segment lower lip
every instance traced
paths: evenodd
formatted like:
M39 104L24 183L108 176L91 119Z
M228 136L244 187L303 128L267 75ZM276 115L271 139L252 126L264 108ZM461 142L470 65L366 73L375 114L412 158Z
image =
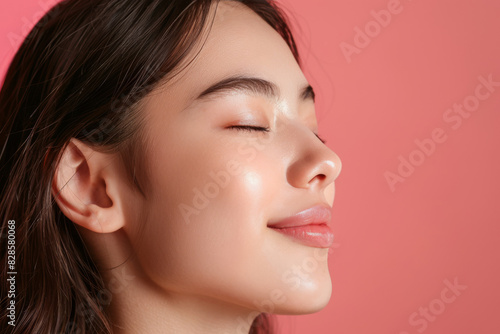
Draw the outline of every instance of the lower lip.
M334 236L330 228L325 224L313 224L309 225L299 226L294 227L278 228L271 228L274 230L291 238L298 242L307 246L322 248L328 248L332 246L333 242Z

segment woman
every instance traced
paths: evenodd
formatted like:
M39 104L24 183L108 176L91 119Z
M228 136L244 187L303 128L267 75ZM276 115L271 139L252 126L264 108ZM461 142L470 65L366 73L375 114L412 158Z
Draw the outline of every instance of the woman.
M335 179L340 171L340 159L318 138L313 92L300 68L295 42L278 7L266 1L197 1L67 0L53 8L31 31L9 68L0 96L3 151L1 155L2 279L2 333L272 333L267 313L296 314L316 312L328 303L332 289L326 258L333 239L329 224Z

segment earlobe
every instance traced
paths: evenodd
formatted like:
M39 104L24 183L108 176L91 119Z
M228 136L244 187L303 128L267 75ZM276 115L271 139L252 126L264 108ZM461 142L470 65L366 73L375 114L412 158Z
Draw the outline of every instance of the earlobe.
M118 188L122 182L120 178L121 174L116 170L120 161L114 158L114 155L98 152L82 142L72 138L62 152L60 160L56 168L52 183L52 193L62 213L73 222L91 231L99 233L110 233L122 228L125 222L122 201Z

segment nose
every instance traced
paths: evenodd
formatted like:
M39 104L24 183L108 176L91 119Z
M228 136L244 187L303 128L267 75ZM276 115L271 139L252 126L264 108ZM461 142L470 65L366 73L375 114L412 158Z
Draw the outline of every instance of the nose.
M303 132L296 134L295 138L297 146L296 156L289 165L287 171L287 179L289 184L297 188L301 188L308 189L316 187L318 191L323 190L329 185L333 183L335 179L339 176L342 166L339 156L323 143L308 129Z

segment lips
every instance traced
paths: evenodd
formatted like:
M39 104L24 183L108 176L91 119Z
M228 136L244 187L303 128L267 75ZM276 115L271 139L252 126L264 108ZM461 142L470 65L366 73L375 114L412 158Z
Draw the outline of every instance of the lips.
M313 247L326 248L332 246L334 236L330 227L331 213L330 209L322 205L317 205L279 221L269 222L268 227L302 244Z

